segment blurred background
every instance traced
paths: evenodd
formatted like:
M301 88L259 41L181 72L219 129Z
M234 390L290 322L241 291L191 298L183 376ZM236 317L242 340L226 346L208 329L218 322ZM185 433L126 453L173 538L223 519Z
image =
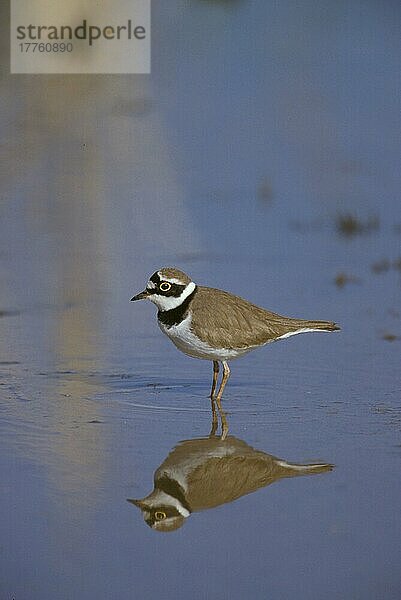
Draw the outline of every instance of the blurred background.
M401 6L394 0L337 1L152 0L152 75L9 75L9 13L5 2L1 6L0 404L1 513L0 599L156 597L171 598L400 598L401 586L397 556L400 482L401 204L401 81ZM231 432L261 450L298 462L320 460L337 465L332 473L281 481L233 503L195 515L178 532L163 534L149 530L128 497L142 497L151 490L154 471L178 441L207 435L210 424L209 404L210 364L183 356L158 332L153 305L128 302L157 268L174 265L189 273L196 282L229 290L274 311L304 318L336 320L343 328L339 335L301 336L256 352L234 363L224 399Z

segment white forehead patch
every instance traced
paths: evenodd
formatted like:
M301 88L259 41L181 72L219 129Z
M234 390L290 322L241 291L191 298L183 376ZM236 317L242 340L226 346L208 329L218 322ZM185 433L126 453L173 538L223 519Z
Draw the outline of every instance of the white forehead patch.
M156 284L153 281L149 280L146 287L148 290L156 288Z
M162 275L160 271L157 272L157 273L162 281L166 281L171 283L173 284L184 285L186 284L182 281L178 279L171 277L173 278L169 278Z

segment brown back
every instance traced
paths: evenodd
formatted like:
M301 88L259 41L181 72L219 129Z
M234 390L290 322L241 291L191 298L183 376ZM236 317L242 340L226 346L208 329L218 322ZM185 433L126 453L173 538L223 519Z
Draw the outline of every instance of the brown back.
M239 297L224 291L213 288L199 286L190 307L193 308L192 325L200 339L212 346L229 349L256 346L272 341L287 333L294 332L302 328L311 327L324 330L331 330L335 327L333 323L322 321L309 321L282 316L259 307Z

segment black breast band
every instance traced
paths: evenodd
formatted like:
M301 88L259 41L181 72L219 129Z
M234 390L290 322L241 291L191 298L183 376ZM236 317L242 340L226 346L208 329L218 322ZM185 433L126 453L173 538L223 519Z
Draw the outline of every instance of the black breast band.
M158 488L167 494L177 499L185 509L192 513L191 508L186 500L184 491L178 482L172 479L166 475L162 475L155 483L156 487Z
M180 323L185 317L188 310L189 306L197 291L197 287L196 286L192 293L178 306L176 308L165 311L158 311L158 318L159 322L169 328Z

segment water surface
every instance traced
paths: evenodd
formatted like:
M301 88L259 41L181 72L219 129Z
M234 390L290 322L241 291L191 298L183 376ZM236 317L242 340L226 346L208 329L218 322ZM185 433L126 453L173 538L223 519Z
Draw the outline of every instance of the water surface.
M400 493L400 224L400 47L398 3L332 3L198 2L153 3L153 71L151 77L9 76L5 47L2 85L2 188L0 232L0 406L1 518L0 599L227 598L396 600L401 594L399 569ZM313 475L253 480L254 464L247 483L216 501L208 493L179 527L170 532L152 531L131 499L141 499L152 492L154 474L177 449L202 445L204 488L213 480L209 462L211 421L209 399L211 364L183 356L158 332L153 305L128 302L156 268L172 264L188 272L198 283L224 288L277 312L306 318L335 320L343 326L340 333L298 336L257 351L235 362L224 398L231 440L257 454L299 464L327 463L335 467ZM338 215L354 215L362 226L347 236L338 229ZM373 219L377 226L364 228Z

